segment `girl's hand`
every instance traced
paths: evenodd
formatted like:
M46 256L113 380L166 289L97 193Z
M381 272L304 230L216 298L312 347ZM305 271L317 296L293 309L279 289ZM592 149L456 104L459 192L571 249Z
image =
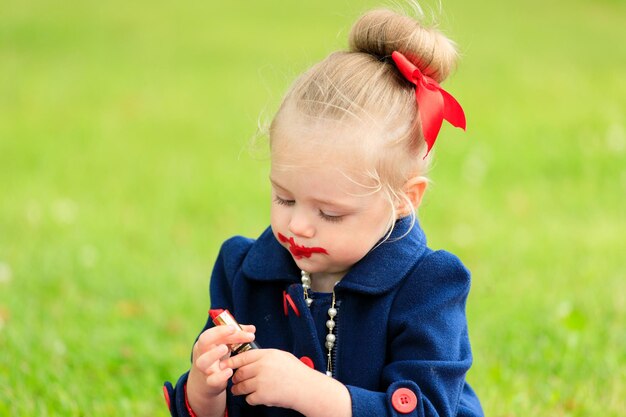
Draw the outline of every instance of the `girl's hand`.
M223 372L233 369L237 369L232 378L233 385L232 390L233 395L246 395L246 401L251 405L263 404L269 406L275 406L294 409L294 402L302 396L301 386L307 386L306 381L314 371L288 352L274 349L260 349L248 351L221 361Z
M237 369L232 379L233 384L232 391L233 395L246 395L246 401L251 405L261 404L293 409L307 416L320 415L347 416L351 415L351 402L348 390L344 385L320 372L310 368L290 353L274 349L259 349L245 352L221 361L221 366L224 371L231 369ZM307 390L307 394L303 395L303 386Z
M193 364L190 371L187 383L187 397L191 406L198 415L206 414L200 410L212 409L207 403L215 403L218 396L222 395L223 406L218 406L218 408L225 406L225 390L229 379L233 373L233 369L220 369L220 359L225 359L231 354L227 345L254 341L255 326L249 326L242 326L243 332L233 326L216 326L206 330L199 337L193 349Z

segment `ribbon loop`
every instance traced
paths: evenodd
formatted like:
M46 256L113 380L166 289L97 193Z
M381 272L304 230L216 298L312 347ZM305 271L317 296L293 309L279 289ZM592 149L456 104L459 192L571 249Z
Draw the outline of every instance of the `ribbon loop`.
M443 89L440 86L434 79L425 75L410 61L401 52L395 51L392 54L392 58L403 77L416 86L416 100L420 117L424 138L427 144L427 151L424 159L433 147L441 127L444 119L456 127L466 130L466 120L464 112L461 106L455 98Z

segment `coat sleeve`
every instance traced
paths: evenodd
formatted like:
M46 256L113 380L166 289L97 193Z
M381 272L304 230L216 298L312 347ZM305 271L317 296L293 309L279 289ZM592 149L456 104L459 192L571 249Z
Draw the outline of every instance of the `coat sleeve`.
M348 386L353 404L353 417L380 416L408 416L431 417L457 416L461 408L465 416L481 416L482 412L476 398L474 410L465 404L460 405L465 386L465 375L472 363L472 359L465 314L465 305L470 286L470 274L457 257L445 251L438 251L427 254L398 290L390 311L388 329L388 360L382 374L381 386L386 388L386 392L376 392L353 386ZM468 386L468 393L473 394Z
M253 240L238 236L228 240L223 243L214 266L211 277L210 287L211 309L215 308L228 309L232 311L232 282L252 244ZM193 417L191 410L187 403L185 393L187 380L189 372L187 370L178 380L174 387L169 381L165 381L163 389L166 403L172 417ZM196 338L196 342L201 333L214 325L209 316L202 330ZM192 360L192 354L190 360Z

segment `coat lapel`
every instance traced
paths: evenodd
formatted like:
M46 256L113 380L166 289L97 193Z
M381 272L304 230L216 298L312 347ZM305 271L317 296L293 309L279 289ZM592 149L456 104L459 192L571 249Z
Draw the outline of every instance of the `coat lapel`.
M412 226L410 217L406 217L397 221L390 237L385 241L379 244L357 263L351 269L337 286L337 289L347 290L367 294L383 294L396 286L413 267L426 250L426 238L417 220ZM258 281L282 281L290 283L300 283L300 271L288 251L274 237L272 230L268 227L257 240L245 258L243 265L244 275L250 279Z

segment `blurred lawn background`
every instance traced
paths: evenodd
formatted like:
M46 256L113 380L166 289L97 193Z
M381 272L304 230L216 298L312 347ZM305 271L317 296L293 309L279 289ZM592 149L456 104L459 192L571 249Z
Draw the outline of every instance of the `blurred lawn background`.
M234 234L257 236L269 221L267 153L247 151L259 120L269 119L293 77L334 50L345 48L350 25L362 11L381 4L373 1L240 1L220 2L4 0L0 6L0 416L166 416L160 384L167 379L174 381L187 368L190 348L208 310L208 279L220 242ZM488 416L618 416L626 411L626 203L626 35L626 2L569 0L512 2L445 0L440 14L436 2L422 4L435 12L441 28L458 42L463 57L458 70L444 86L463 103L469 122L467 134L446 126L437 144L431 187L419 215L432 247L456 252L474 273L468 314L476 364L467 377L479 394Z

